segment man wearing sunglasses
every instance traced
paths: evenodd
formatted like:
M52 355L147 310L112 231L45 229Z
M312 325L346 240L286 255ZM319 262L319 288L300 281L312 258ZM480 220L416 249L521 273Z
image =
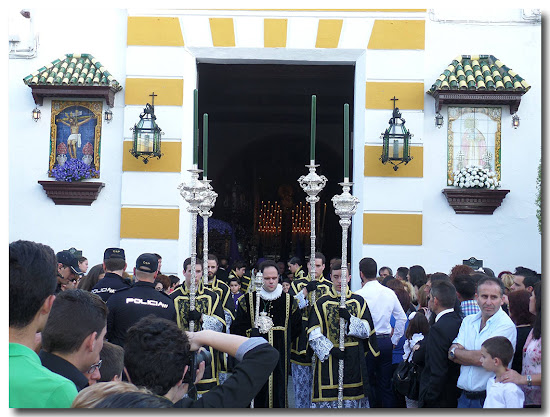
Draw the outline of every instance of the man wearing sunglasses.
M99 379L101 362L100 355L106 331L107 307L99 296L80 289L63 291L57 295L42 334L42 349L39 354L43 366L56 373L72 381L78 392L89 385L89 379Z

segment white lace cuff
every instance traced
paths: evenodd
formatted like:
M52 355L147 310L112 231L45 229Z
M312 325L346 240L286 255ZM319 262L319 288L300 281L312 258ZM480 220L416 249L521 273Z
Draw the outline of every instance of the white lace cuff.
M362 339L368 338L371 331L370 327L367 321L362 320L354 316L350 316L349 330L347 335Z
M302 309L308 305L308 301L303 292L304 291L300 291L294 298L297 300L299 309Z
M226 311L224 309L224 313L226 325L226 333L230 333L230 328L232 321L231 315Z
M309 337L309 344L315 353L322 363L327 359L330 354L331 349L334 347L333 343L326 337L322 334L319 328L315 328L310 334Z
M205 330L212 330L217 332L221 332L223 329L223 323L214 317L209 315L203 314L202 317L202 329Z

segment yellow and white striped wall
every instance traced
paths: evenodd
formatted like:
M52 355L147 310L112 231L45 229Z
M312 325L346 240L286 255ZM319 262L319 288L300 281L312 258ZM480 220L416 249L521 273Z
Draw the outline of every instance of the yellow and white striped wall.
M374 251L389 251L422 245L422 199L418 197L423 179L424 78L425 10L364 10L221 10L129 11L127 30L124 130L125 134L122 166L121 217L121 246L131 252L141 253L150 247L160 252L168 259L177 259L177 265L167 265L163 270L181 273L181 264L190 252L190 218L187 208L177 189L178 184L190 179L187 169L191 168L193 91L197 83L196 60L202 57L213 57L219 60L239 58L244 59L323 61L354 60L356 65L354 130L354 193L362 200L352 224L352 255L356 261ZM131 128L154 90L157 121L165 133L162 138L162 158L145 164L135 160L128 151L131 145ZM397 171L380 163L381 145L380 134L384 132L392 115L392 96L398 97L397 105L401 110L408 127L414 134L411 152L414 159ZM404 265L410 260L401 258Z

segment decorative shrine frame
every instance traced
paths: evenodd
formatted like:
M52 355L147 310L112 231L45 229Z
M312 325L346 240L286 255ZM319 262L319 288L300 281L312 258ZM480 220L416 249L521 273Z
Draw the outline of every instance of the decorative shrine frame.
M474 165L488 168L496 173L499 181L501 177L501 127L502 107L448 107L448 132L447 185L453 185L453 172L462 168Z
M62 101L52 100L50 136L49 178L54 176L50 172L56 165L63 164L70 158L79 159L100 172L100 147L103 105L103 101Z

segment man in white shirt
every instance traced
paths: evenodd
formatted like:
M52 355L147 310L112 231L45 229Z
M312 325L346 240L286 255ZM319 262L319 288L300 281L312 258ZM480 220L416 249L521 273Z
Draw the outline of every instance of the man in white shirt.
M485 277L478 282L476 298L481 311L474 315L466 316L462 322L459 332L448 352L449 359L462 365L457 383L458 388L463 390L458 402L458 408L482 408L486 394L485 390L489 377L495 376L493 372L486 371L481 365L481 346L484 341L495 336L503 336L510 340L512 346L516 346L517 333L514 323L502 309L504 289L503 285L498 279L491 277Z
M361 295L367 303L374 323L380 354L376 357L369 351L366 357L367 367L369 375L369 382L371 389L371 397L369 401L372 407L394 408L395 404L395 398L392 387L392 352L394 347L403 335L407 318L399 301L394 291L380 284L376 278L377 274L377 265L375 260L371 258L363 258L359 264L360 275L364 286L355 293ZM395 320L395 327L392 335L392 328L390 324L391 315Z

